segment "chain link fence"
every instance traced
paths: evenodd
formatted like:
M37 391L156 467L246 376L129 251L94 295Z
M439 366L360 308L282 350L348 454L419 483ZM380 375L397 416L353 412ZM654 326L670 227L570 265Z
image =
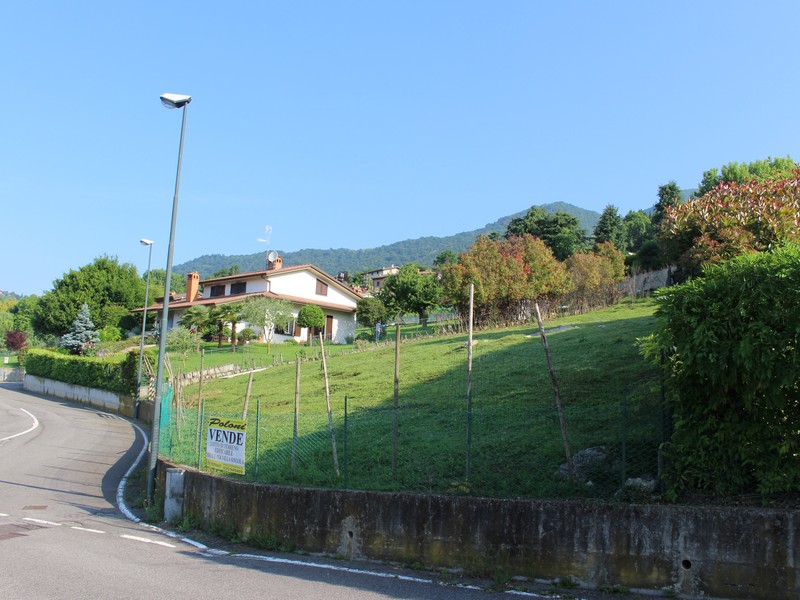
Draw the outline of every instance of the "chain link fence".
M638 382L632 389L621 389L611 398L598 398L595 389L574 389L567 383L562 391L565 427L562 431L555 404L526 406L516 401L503 402L493 390L492 402L477 378L470 410L465 398L463 372L449 380L431 383L431 402L408 403L401 394L396 408L390 400L376 407L346 396L332 399L332 413L316 408L296 407L291 398L265 406L257 398L246 413L245 475L225 474L229 476L273 484L508 497L547 498L602 498L637 499L657 488L661 469L660 448L667 436L659 379ZM176 463L211 472L205 452L210 418L243 420L243 412L218 412L201 402L186 407L177 395L165 394L160 441L161 454ZM442 389L451 389L451 398L442 400Z

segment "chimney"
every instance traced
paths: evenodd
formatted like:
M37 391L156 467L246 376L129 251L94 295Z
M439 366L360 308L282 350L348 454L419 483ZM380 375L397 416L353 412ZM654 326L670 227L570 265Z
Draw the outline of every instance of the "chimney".
M276 256L273 260L269 261L267 267L268 270L278 270L282 268L282 264L283 260L281 256Z
M190 302L194 300L198 292L199 286L199 273L195 272L190 272L187 276L186 296L186 300Z

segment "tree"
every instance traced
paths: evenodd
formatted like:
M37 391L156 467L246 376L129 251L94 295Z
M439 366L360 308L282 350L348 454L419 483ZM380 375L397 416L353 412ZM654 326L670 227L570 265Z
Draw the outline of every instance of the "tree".
M384 285L378 295L390 314L394 316L409 313L416 313L419 317L421 326L426 325L428 311L437 306L441 297L441 289L438 282L432 273L423 273L419 265L413 263L401 267L397 273L386 278Z
M357 321L360 325L373 329L376 324L385 322L388 317L388 312L383 302L378 297L372 296L368 296L360 299L357 303L356 315Z
M200 339L199 335L195 332L190 331L189 329L179 327L168 330L166 344L169 351L179 353L184 359L192 350L196 350L199 347Z
M151 269L150 274L150 285L151 293L154 292L157 297L163 296L166 279L166 273L165 269ZM186 277L173 271L171 274L170 292L181 293L186 292ZM147 273L143 274L143 281L146 281Z
M218 347L222 347L222 342L226 325L229 323L231 324L231 350L235 351L236 336L235 329L236 323L240 320L239 311L241 307L241 303L237 302L218 305L212 309L209 314L210 320L217 324Z
M601 215L597 224L594 229L594 236L596 245L607 242L612 243L621 250L625 250L627 245L625 224L619 214L617 207L611 205L607 205Z
M455 264L458 260L458 254L453 250L448 249L443 251L438 254L434 260L433 265L436 268L440 268L449 264Z
M18 351L25 346L27 341L25 333L22 331L17 330L7 331L5 338L5 345L8 350L14 352Z
M91 352L94 346L99 340L99 336L90 317L90 313L88 304L84 303L81 308L70 329L67 333L62 336L59 342L59 346L67 349L73 354L85 355Z
M252 297L245 301L240 311L240 316L242 320L250 325L260 327L268 346L268 353L271 349L271 344L277 326L287 326L292 319L294 307L290 302L281 299L262 297Z
M656 239L651 239L644 242L636 254L632 261L631 266L642 271L653 271L662 268L667 262L662 251L661 246Z
M40 299L36 294L19 299L17 302L9 311L14 317L14 329L23 331L31 335L34 331L32 323L36 309Z
M190 307L181 315L180 326L188 330L192 333L196 334L196 348L199 352L200 344L203 338L203 329L211 323L211 316L209 308L204 305L196 305Z
M507 238L513 236L521 236L525 234L537 235L536 231L538 231L541 225L547 218L547 213L542 207L536 206L531 206L524 216L512 219L507 226L505 236Z
M666 216L668 209L678 206L682 201L683 196L680 189L675 181L671 181L663 185L658 188L658 201L655 206L651 219L654 227L658 229Z
M301 327L308 328L308 335L309 345L312 344L313 337L315 330L322 330L325 325L325 316L321 308L315 305L304 305L299 311L296 321L297 325Z
M9 312L0 312L0 339L4 339L7 332L14 330L14 319L13 315Z
M237 264L232 265L232 266L218 270L212 274L211 278L217 278L230 276L240 274L240 266Z
M200 334L205 326L210 322L211 316L209 308L204 305L195 305L190 307L181 315L180 322L181 326L195 333Z
M625 247L621 249L631 252L637 252L647 240L654 238L652 224L650 218L642 211L630 211L625 216L623 220L625 231Z
M705 171L694 197L701 197L722 183L746 183L750 181L755 181L761 183L771 179L783 179L791 177L798 165L788 156L784 158L769 158L748 163L742 163L732 162L722 166L721 171L715 168Z
M95 259L93 263L67 273L62 278L55 281L53 289L45 293L37 304L33 317L34 330L40 334L62 335L67 332L83 304L87 304L99 327L119 324L106 322L102 309L110 305L117 305L129 310L141 307L144 300L145 284L138 274L135 266L128 264L120 264L117 259L105 256ZM107 315L119 315L111 310Z
M459 263L444 268L441 280L445 302L458 307L462 314L468 314L469 302L469 284L474 285L474 298L475 320L478 325L526 320L530 317L532 304L540 296L564 294L569 288L569 281L564 264L557 260L548 246L542 240L528 234L495 241L485 236L480 236L469 250L459 256Z
M539 238L550 248L557 259L562 261L586 246L585 233L580 227L577 218L568 213L559 211L548 216L541 207L533 206L528 211L524 217L512 219L507 228L505 237L521 236L525 234L529 234Z

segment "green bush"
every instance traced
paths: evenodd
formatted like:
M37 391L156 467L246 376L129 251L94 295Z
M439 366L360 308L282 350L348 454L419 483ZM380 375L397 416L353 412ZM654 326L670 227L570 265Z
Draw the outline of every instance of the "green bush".
M138 349L127 352L124 359L120 365L122 375L123 385L127 391L124 393L128 393L135 397L138 380L139 352ZM144 348L144 355L149 360L151 365L156 366L158 358L158 348ZM144 365L143 367L143 383L147 383L147 378L144 372Z
M121 340L122 335L121 331L118 327L111 325L107 325L98 331L100 342L116 342Z
M256 338L255 333L253 329L249 328L242 329L237 335L237 340L242 343Z
M800 246L789 246L771 253L747 254L705 270L703 277L658 293L658 315L664 319L664 325L644 343L651 357L663 356L669 381L674 385L673 421L674 431L669 448L669 494L674 500L684 492L699 491L722 497L737 494L758 492L764 497L781 492L800 492L800 381L800 363L796 355L800 346Z
M28 353L25 362L26 373L72 384L127 394L131 389L123 379L122 363L117 359L103 359L92 357L69 355L38 348L31 348Z

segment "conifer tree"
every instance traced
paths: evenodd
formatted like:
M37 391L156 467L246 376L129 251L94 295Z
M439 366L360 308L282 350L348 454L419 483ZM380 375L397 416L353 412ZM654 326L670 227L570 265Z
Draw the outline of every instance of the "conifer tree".
M70 331L60 338L59 344L61 347L66 348L73 354L84 355L90 353L94 346L99 340L99 336L91 319L88 304L84 303L77 316L73 322Z

